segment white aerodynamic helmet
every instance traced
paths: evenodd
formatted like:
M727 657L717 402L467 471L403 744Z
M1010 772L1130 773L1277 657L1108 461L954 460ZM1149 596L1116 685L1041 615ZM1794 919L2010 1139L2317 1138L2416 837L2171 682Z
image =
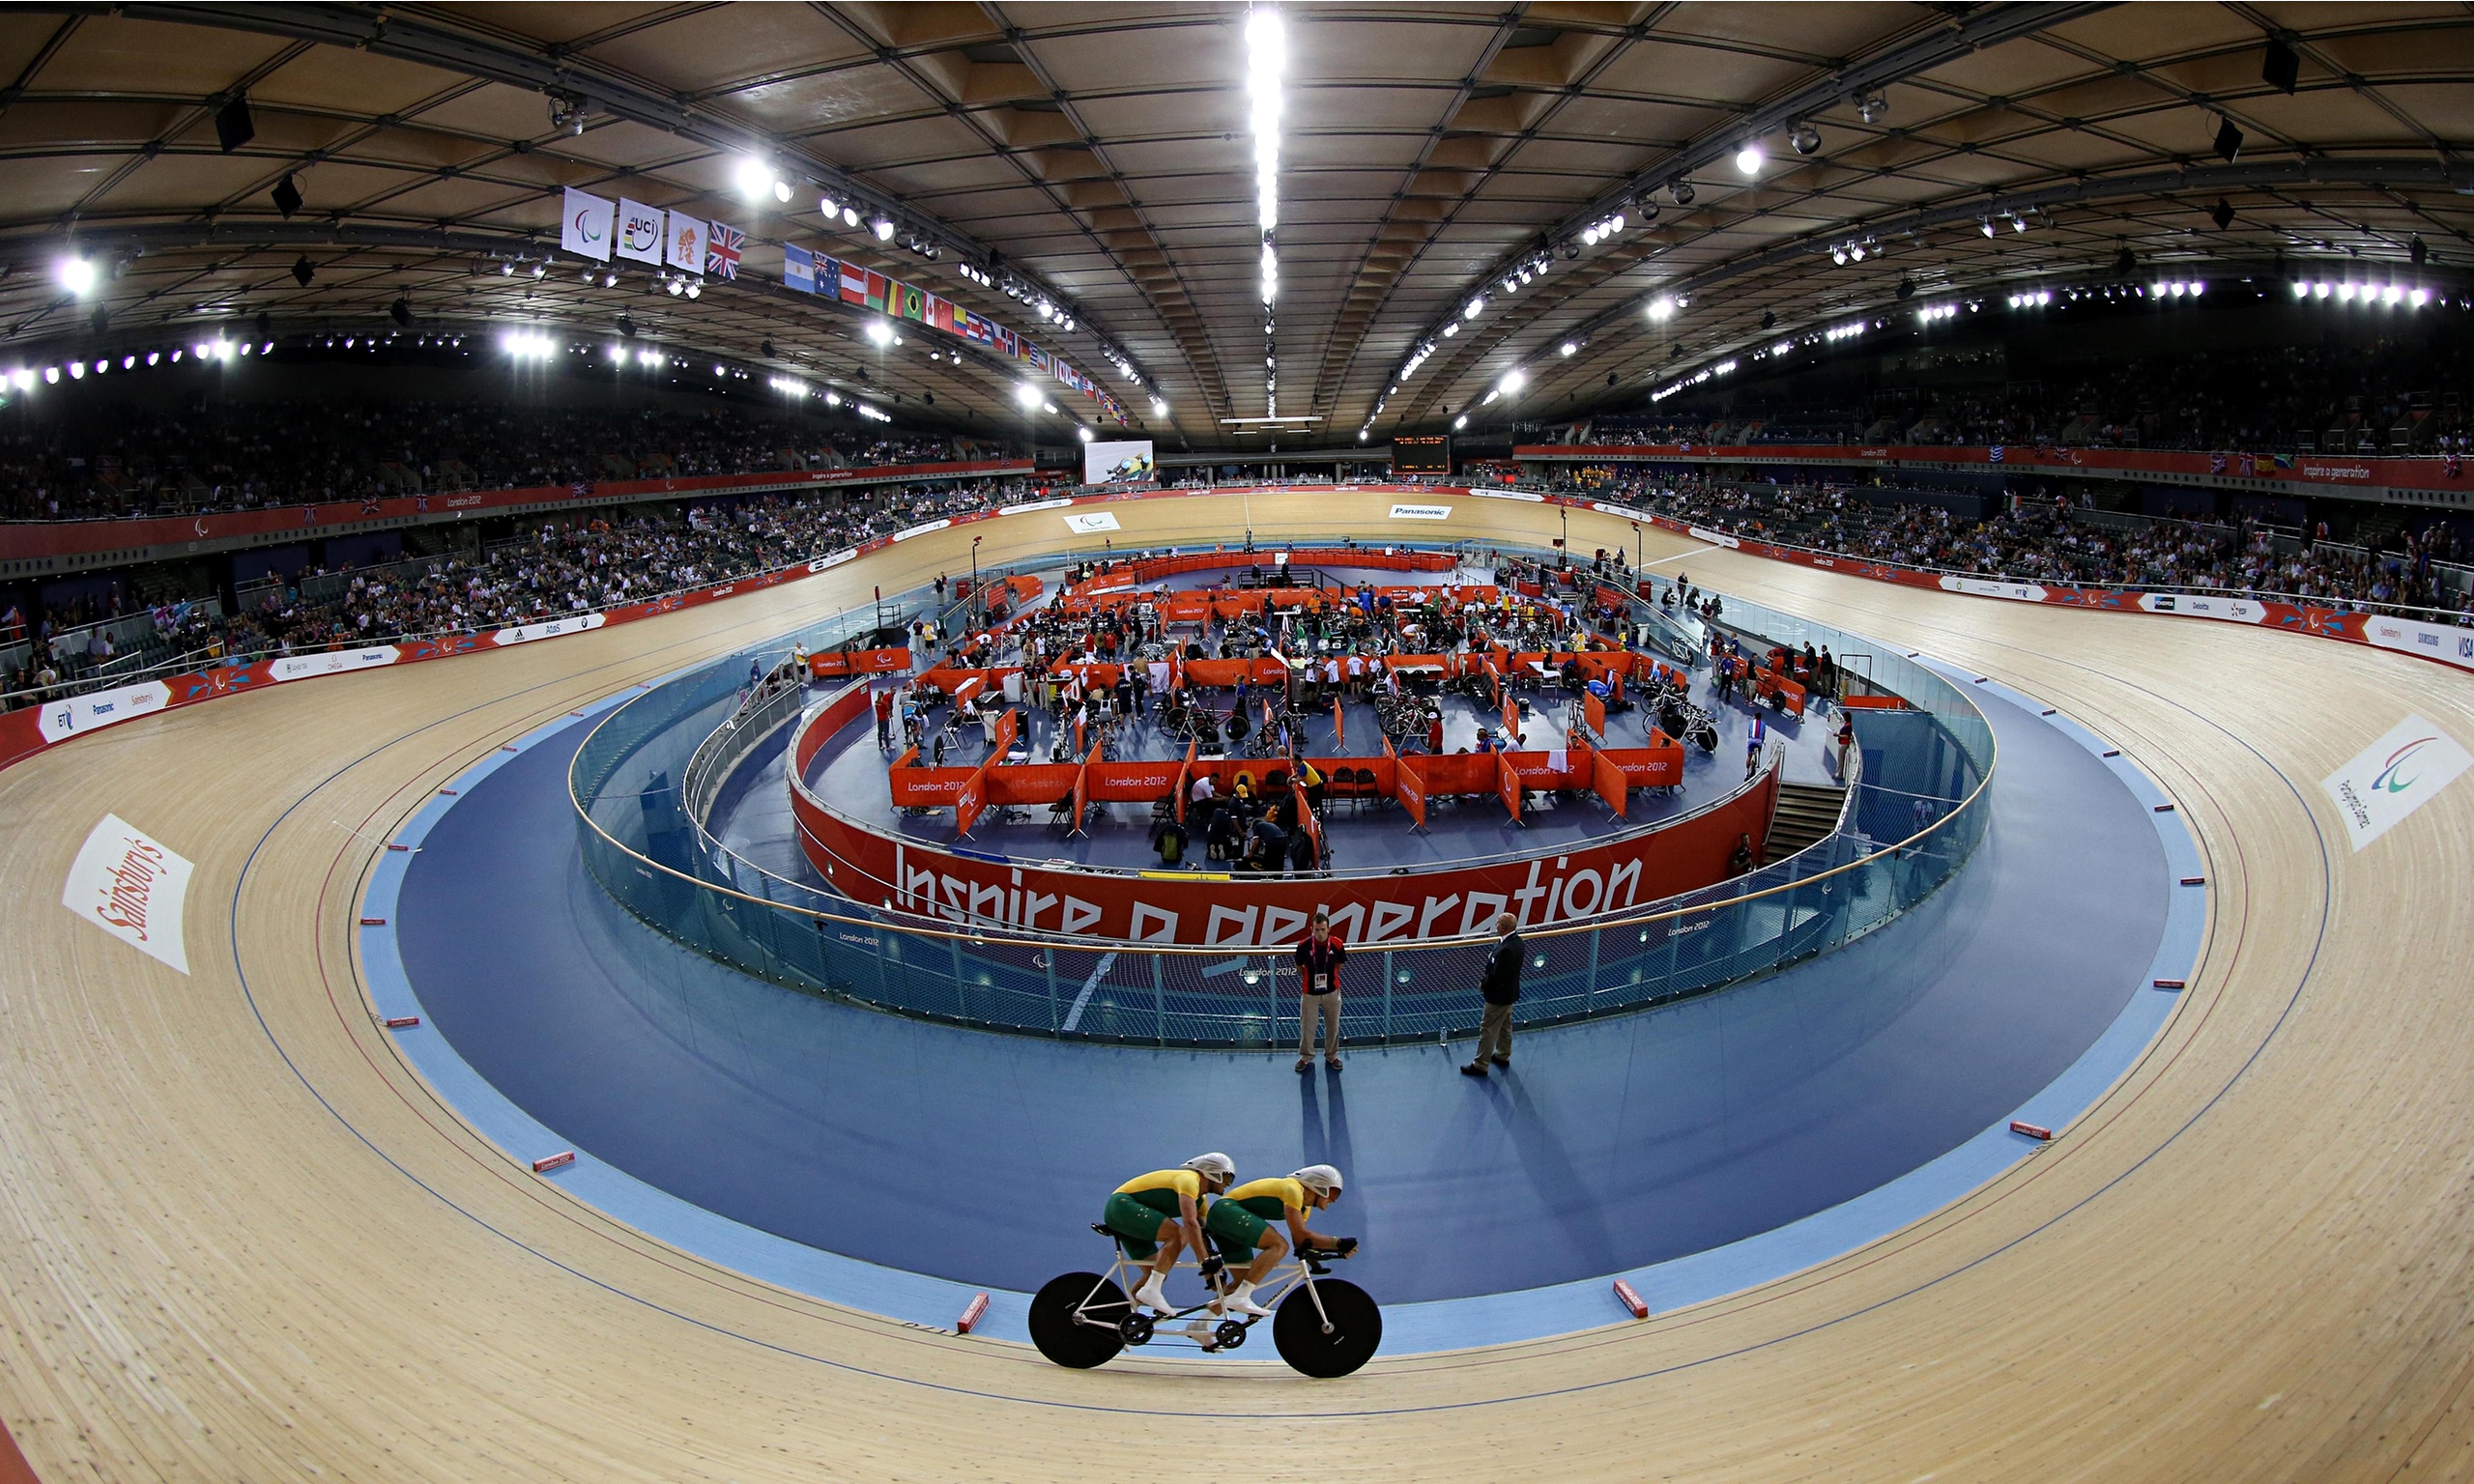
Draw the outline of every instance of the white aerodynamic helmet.
M1224 1153L1213 1152L1197 1156L1185 1161L1183 1167L1194 1170L1203 1175L1224 1181L1232 1180L1235 1172L1233 1160Z
M1327 1164L1314 1164L1294 1171L1290 1178L1309 1189L1334 1196L1339 1194L1343 1186L1342 1175L1334 1167Z

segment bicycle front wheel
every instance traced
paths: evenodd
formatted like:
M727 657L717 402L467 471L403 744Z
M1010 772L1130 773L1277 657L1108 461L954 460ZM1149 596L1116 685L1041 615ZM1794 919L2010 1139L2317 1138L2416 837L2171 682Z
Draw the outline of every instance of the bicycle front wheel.
M1297 1287L1280 1304L1273 1323L1274 1344L1284 1360L1300 1373L1318 1379L1336 1379L1353 1373L1373 1356L1381 1341L1382 1322L1379 1306L1364 1290L1342 1279L1324 1277Z

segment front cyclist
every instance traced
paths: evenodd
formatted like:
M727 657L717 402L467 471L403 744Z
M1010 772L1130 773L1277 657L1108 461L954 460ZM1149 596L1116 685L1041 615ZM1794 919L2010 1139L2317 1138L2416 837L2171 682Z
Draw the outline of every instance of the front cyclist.
M1135 1302L1165 1313L1173 1308L1165 1298L1164 1283L1181 1249L1190 1246L1200 1260L1205 1258L1203 1204L1205 1194L1225 1191L1234 1176L1233 1160L1218 1152L1196 1156L1177 1168L1151 1172L1130 1180L1109 1195L1104 1210L1104 1225L1118 1238L1127 1255L1136 1262L1149 1261L1150 1273L1134 1295Z
M1329 1164L1303 1167L1287 1177L1252 1181L1229 1190L1213 1203L1204 1227L1219 1254L1232 1268L1251 1261L1235 1289L1225 1298L1225 1307L1257 1318L1273 1312L1253 1301L1254 1289L1287 1254L1293 1241L1299 1247L1333 1251L1345 1258L1355 1250L1358 1239L1326 1237L1309 1231L1306 1221L1312 1212L1329 1207L1342 1192L1342 1176ZM1287 1238L1268 1223L1275 1216L1285 1216Z

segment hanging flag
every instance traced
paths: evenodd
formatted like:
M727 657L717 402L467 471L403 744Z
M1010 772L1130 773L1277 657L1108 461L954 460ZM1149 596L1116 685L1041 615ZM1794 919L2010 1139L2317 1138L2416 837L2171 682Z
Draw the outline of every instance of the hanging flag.
M605 263L610 260L614 211L614 202L572 188L567 188L564 193L561 250Z
M1012 328L995 324L992 328L993 342L999 351L1008 357L1019 357L1021 343Z
M842 301L854 304L865 304L867 297L867 273L865 270L845 261L838 266L839 296Z
M668 214L666 261L669 267L701 274L705 269L706 227L704 220L672 211Z
M664 215L662 212L622 197L618 203L615 248L618 257L658 266L661 264L664 242Z
M787 287L799 292L813 294L817 292L817 260L808 250L787 243L784 248L784 282Z
M964 337L976 343L993 346L996 342L995 328L989 320L973 312L964 312L962 317L963 322L961 331Z
M927 322L935 328L948 333L960 334L962 330L959 311L952 302L931 293L927 300L928 307Z
M896 311L901 318L916 321L924 321L926 317L926 292L916 285L901 284L896 300Z
M1990 445L1988 452L1989 462L1994 463L2004 463L2006 450L2005 445L1999 444Z
M746 240L743 233L717 220L708 223L705 271L709 275L734 280L738 270L741 249Z
M1022 358L1027 361L1034 371L1044 371L1050 368L1050 359L1046 351L1025 341L1022 348Z
M867 307L882 311L887 310L894 285L893 281L882 274L871 271L866 273L864 302Z

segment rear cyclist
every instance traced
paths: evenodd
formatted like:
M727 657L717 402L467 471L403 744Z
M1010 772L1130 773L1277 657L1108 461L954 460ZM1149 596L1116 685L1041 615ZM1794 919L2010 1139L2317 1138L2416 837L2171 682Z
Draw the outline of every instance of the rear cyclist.
M1232 1268L1249 1263L1234 1290L1224 1298L1225 1308L1259 1318L1273 1312L1253 1300L1254 1288L1288 1253L1292 1238L1297 1247L1332 1251L1344 1258L1355 1250L1358 1239L1326 1237L1308 1230L1307 1219L1312 1212L1330 1206L1341 1193L1342 1178L1338 1170L1325 1163L1301 1168L1288 1177L1253 1181L1227 1191L1212 1204L1204 1228L1221 1257ZM1285 1237L1268 1224L1274 1216L1284 1216L1289 1235Z
M1164 1283L1181 1249L1190 1245L1205 1266L1208 1278L1221 1265L1205 1253L1202 1203L1206 1194L1225 1191L1234 1176L1233 1160L1218 1152L1196 1156L1178 1168L1152 1172L1130 1180L1109 1195L1104 1210L1103 1223L1136 1263L1149 1261L1150 1273L1134 1294L1135 1302L1165 1313L1173 1308L1165 1298Z

